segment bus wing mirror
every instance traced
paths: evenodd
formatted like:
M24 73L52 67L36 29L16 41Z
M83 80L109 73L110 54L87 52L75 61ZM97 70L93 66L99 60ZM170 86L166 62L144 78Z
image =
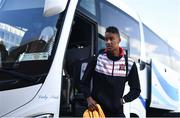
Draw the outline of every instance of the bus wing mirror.
M44 15L48 17L48 16L52 16L62 12L65 10L68 0L45 0L44 11Z
M146 65L147 64L143 61L139 59L138 58L138 62L140 65L140 70L144 70L144 69Z

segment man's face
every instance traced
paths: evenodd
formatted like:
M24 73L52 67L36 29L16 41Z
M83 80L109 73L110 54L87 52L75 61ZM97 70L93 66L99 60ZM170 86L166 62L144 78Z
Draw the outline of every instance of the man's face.
M105 35L105 41L107 49L107 51L112 52L115 50L119 49L120 38L119 38L117 34L109 32L106 32Z

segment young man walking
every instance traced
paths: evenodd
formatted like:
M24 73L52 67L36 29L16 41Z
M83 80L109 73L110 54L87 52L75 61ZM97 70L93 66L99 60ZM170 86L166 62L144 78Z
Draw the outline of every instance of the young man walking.
M141 91L140 89L140 85L138 73L137 68L135 63L132 59L128 58L124 51L119 45L121 41L119 32L117 28L112 26L106 28L105 37L106 48L103 50L101 50L97 56L92 58L87 67L82 80L82 90L87 100L89 109L93 110L97 108L96 104L100 104L104 112L106 117L125 117L123 109L123 104L127 102L130 102L135 99L139 96ZM126 81L127 82L129 83L130 89L129 93L123 96ZM91 82L91 78L93 78L92 91L91 90L90 84Z

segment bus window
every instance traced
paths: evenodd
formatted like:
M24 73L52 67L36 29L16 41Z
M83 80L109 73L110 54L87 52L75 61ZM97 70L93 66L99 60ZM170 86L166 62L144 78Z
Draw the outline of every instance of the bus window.
M95 16L96 16L96 9L95 4L95 0L81 0L79 4L80 6L81 7L89 12Z
M164 64L168 65L168 66L172 65L170 63L170 58L168 46L165 42L166 41L164 41L152 31L147 27L144 25L143 24L144 32L144 37L146 44L145 43L146 49L146 56L149 62L151 58L152 60L153 58L158 60Z
M21 0L19 5L19 0L6 0L1 7L0 12L0 38L1 44L3 44L7 52L7 55L1 59L1 67L0 67L3 72L0 73L1 79L12 80L17 80L21 75L25 75L20 78L30 78L30 81L18 80L23 81L16 84L18 85L0 87L0 90L11 89L15 88L28 86L32 85L31 79L37 80L33 77L39 75L44 75L42 81L36 82L43 82L50 68L52 60L50 57L52 57L52 50L54 46L55 38L57 33L57 29L56 25L59 17L60 19L62 14L49 17L45 17L43 14L43 10L44 0L37 1L33 0L25 1Z
M172 69L177 70L177 72L180 72L180 52L177 51L171 47L170 47L169 51L170 50L171 64L170 65ZM179 76L180 76L180 75L179 74Z
M120 39L121 37L120 47L121 47L126 50L129 50L129 37L125 34L120 32Z
M100 4L100 23L99 22L100 26L98 27L103 27L105 28L109 26L114 26L118 28L120 33L123 34L125 34L125 36L128 36L129 40L129 52L130 56L136 58L134 59L138 59L140 56L140 36L139 23L134 19L128 15L124 13L124 12L112 5L108 3L101 1ZM98 32L100 33L101 32L98 28Z
M98 52L102 49L106 48L105 41L104 42L104 37L100 34L99 33L98 40Z

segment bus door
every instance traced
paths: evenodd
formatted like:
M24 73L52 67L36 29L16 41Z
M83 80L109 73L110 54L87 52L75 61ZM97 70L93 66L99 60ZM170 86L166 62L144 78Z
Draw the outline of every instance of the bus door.
M64 57L63 79L61 93L60 112L60 116L82 116L82 115L84 111L87 107L86 102L86 98L85 100L82 93L80 90L79 85L88 62L91 56L93 56L95 48L94 41L95 43L96 29L96 23L89 18L85 16L78 12L77 12L73 21L71 31L66 50L65 59Z

